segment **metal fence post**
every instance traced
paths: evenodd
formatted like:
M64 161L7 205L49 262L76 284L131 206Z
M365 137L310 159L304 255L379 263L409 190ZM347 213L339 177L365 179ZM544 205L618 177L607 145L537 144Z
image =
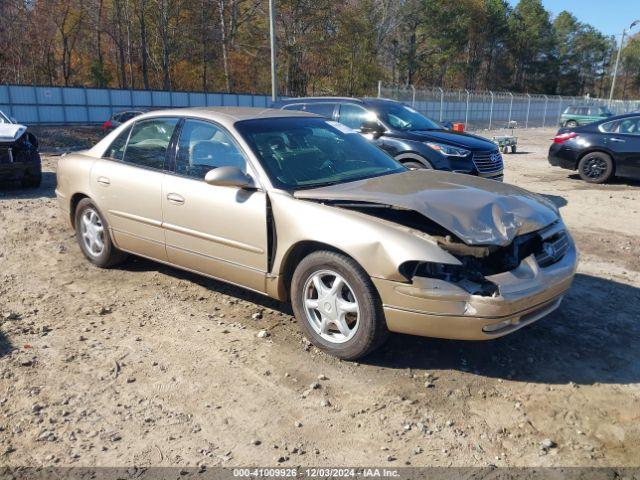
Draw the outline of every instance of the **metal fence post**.
M40 124L41 120L40 115L40 111L38 95L38 90L36 86L34 84L33 88L35 104L36 118L38 124Z
M415 87L414 85L410 85L410 87L412 90L412 107L415 107L416 91Z
M87 121L87 123L90 123L90 112L89 107L87 90L86 85L84 88L83 86L84 92L84 98L85 110Z
M444 96L444 92L442 88L440 87L437 88L440 90L440 110L439 121L442 122L443 120L443 108Z
M509 113L508 122L508 126L510 126L510 124L512 116L513 98L514 98L513 94L510 92L508 92L510 96L510 102Z
M559 100L558 111L557 122L555 122L559 125L562 112L562 103L563 99L561 95L558 95Z
M528 124L530 111L531 101L531 95L527 93L528 100L526 117L525 124L525 129L528 128Z
M548 103L548 97L545 95L543 95L545 99L545 106L544 110L543 117L542 127L545 127L547 111Z
M7 90L9 105L9 110L8 114L10 117L14 117L13 108L13 103L11 87L13 86L7 84Z
M491 130L492 126L492 120L494 101L494 93L491 91L489 91L489 93L491 97L490 111L489 120L489 130Z
M378 82L378 88L377 97L380 98L381 98L382 82L380 79Z
M466 101L465 120L465 129L468 124L469 103L470 95L469 91L465 89L466 95Z

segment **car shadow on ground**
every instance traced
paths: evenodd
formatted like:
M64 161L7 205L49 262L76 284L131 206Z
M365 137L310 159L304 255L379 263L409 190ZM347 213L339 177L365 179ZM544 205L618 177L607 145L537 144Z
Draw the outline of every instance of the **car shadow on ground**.
M556 206L556 207L561 208L569 204L565 197L549 194L542 194L542 196L552 201Z
M10 353L14 348L12 344L5 334L1 331L0 332L0 358Z
M640 348L640 324L637 320L640 307L640 288L602 278L578 274L571 289L566 295L561 307L547 317L508 336L489 341L456 341L392 334L384 346L365 358L361 359L361 363L396 369L456 370L467 371L481 376L527 382L562 384L572 382L576 384L613 383L627 384L640 382L640 362L636 359ZM196 283L210 290L254 303L258 306L293 315L289 304L222 282L147 260L133 257L120 268L130 271L157 271L166 275Z
M640 363L637 358L640 347L640 324L637 320L640 307L640 288L601 278L579 274L560 308L545 318L512 334L495 340L480 342L469 342L422 338L405 335L393 335L383 348L364 359L363 363L398 369L414 368L421 369L461 370L487 377L509 379L517 381L556 384L574 383L579 384L610 383L627 384L640 382Z
M26 188L21 186L20 182L0 182L0 200L13 199L55 198L56 178L56 173L46 171L42 173L42 182L39 188Z
M578 173L574 173L567 176L569 179L581 182L587 187L604 188L615 186L623 186L640 187L640 180L632 178L626 177L615 177L606 183L602 184L591 184L581 179Z
M150 271L155 271L175 278L192 282L210 290L242 300L254 303L259 307L267 308L287 314L292 315L292 311L288 303L284 303L261 294L221 281L159 263L139 257L130 256L128 260L118 268L124 270L133 272Z

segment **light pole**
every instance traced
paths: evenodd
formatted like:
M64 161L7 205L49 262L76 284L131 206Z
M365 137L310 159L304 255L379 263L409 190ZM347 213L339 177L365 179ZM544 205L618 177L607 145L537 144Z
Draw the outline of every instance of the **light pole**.
M278 95L277 75L276 56L276 27L275 18L276 14L275 9L275 0L269 0L269 9L270 39L271 61L271 70L272 92L272 102L276 102Z
M628 32L636 25L640 22L640 20L634 20L630 25L628 29L623 30L619 48L617 54L612 81L608 105L610 106L613 99L614 92L617 74L620 59L625 37Z

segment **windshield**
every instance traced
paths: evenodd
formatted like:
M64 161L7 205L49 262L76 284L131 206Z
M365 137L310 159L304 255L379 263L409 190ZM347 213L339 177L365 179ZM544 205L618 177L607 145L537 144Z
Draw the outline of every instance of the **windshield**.
M413 130L440 130L444 128L441 125L434 121L426 117L414 109L402 104L388 103L390 104L377 106L376 109L380 120L395 129L404 131Z
M7 123L7 124L11 124L12 123L10 119L6 116L4 114L1 110L0 112L0 124Z
M352 181L405 171L406 168L354 131L338 123L320 118L304 117L247 120L236 123L235 127L247 142L260 161L275 187L291 190L316 187Z

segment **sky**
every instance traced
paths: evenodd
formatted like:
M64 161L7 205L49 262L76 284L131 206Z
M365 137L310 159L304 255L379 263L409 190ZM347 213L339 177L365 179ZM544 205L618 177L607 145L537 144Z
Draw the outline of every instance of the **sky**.
M566 10L573 14L580 22L589 23L606 35L616 35L619 42L623 28L628 28L629 24L633 21L640 18L640 0L541 0L547 10L551 12L553 17L562 11ZM640 24L633 28L632 32L636 33L640 32ZM518 0L508 0L514 7L518 2Z

